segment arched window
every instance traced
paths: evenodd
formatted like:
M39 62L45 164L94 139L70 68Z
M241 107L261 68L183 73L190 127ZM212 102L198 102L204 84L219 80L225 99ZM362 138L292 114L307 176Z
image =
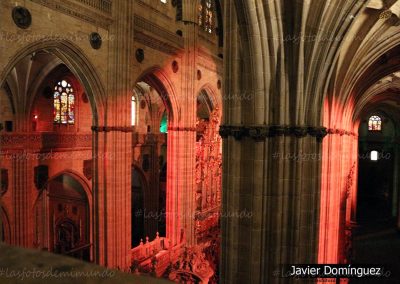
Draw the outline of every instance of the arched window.
M136 125L136 117L137 101L135 96L133 94L131 104L131 125L134 126Z
M371 131L381 131L382 123L382 121L380 117L375 115L369 118L368 126L368 130Z
M211 34L214 30L215 17L214 16L214 5L213 0L200 0L200 3L198 9L198 22L200 27L205 31Z
M370 152L370 160L373 161L377 161L378 159L378 151L374 150Z
M166 110L163 114L160 124L160 133L167 133L168 127L168 118Z
M74 91L70 83L69 84L66 80L62 80L57 83L54 89L54 110L53 114L54 118L54 123L61 124L75 124L75 100Z

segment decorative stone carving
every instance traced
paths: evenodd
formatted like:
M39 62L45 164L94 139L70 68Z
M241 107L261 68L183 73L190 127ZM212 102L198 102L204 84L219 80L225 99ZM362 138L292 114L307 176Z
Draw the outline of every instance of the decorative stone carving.
M259 141L263 140L268 137L268 130L266 128L258 127L254 127L249 129L249 136L254 139L254 140Z
M218 108L210 115L210 121L199 119L196 126L198 140L196 143L196 183L197 185L195 197L196 205L196 210L200 212L212 208L217 208L220 206L221 186L221 181L222 175L221 170L222 166L221 139L218 132L220 121L219 119Z
M214 272L206 258L205 254L202 250L202 246L195 246L190 248L186 248L182 255L180 256L178 261L170 267L170 272L168 276L169 280L181 283L209 283L209 279L213 276Z
M345 135L348 136L357 136L357 134L353 132L348 131L341 129L336 129L328 128L327 130L326 128L326 133L331 135L336 134L340 135L341 136Z
M99 33L95 32L94 32L90 34L89 39L91 45L93 49L100 49L102 45L102 39Z
M112 5L112 0L96 0L92 1L82 0L74 0L79 2L83 5L77 5L73 1L67 0L30 0L33 2L42 5L59 12L79 19L104 28L108 28L113 21L111 17Z
M24 7L20 6L17 6L13 8L12 13L12 17L14 22L19 28L23 29L27 29L31 25L32 21L32 17L29 11L29 10Z
M60 133L51 133L29 134L5 133L0 136L0 148L4 150L10 150L25 149L25 151L21 154L29 157L30 153L27 149L39 149L39 147L42 151L49 150L59 148L66 148L81 147L90 148L92 145L92 134L82 134Z
M91 127L92 131L97 132L133 132L133 131L132 127L128 127L112 126L93 126Z
M311 137L312 136L316 137L317 141L321 142L323 138L327 135L327 131L325 127L308 127L308 133Z
M293 134L297 137L303 137L307 136L307 130L309 130L305 127L294 127L292 128L291 129Z
M222 138L227 138L230 136L234 137L237 140L247 137L252 138L257 141L261 141L265 139L270 137L283 136L293 136L299 138L309 135L317 138L318 141L322 141L322 140L328 133L325 127L314 127L296 126L274 125L260 125L250 126L228 125L224 125L220 127L219 132Z
M354 173L355 173L356 162L355 161L350 169L349 173L346 180L344 191L344 200L347 200L351 195L351 190L353 186Z
M175 59L172 63L172 69L174 73L177 73L179 69L179 65L177 61Z
M186 127L168 127L168 131L181 131L196 132L196 128Z

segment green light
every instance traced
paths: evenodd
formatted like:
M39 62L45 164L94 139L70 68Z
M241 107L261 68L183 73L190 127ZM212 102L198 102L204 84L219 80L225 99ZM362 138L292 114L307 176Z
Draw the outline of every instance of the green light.
M160 133L167 133L168 121L168 120L166 112L164 112L160 125Z

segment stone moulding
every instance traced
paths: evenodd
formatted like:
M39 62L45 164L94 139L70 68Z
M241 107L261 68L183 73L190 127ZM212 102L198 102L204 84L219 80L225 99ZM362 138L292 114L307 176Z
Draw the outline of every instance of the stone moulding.
M333 134L337 134L341 136L345 135L348 136L357 136L357 134L353 132L347 131L343 129L338 129L328 128L327 131L327 133L333 135Z
M128 133L129 132L133 132L133 128L130 126L92 126L91 128L93 132L124 132Z
M219 133L222 138L227 138L230 136L234 137L237 141L243 138L251 138L257 141L262 141L268 138L282 136L291 136L299 138L305 137L308 135L317 138L318 141L322 140L327 134L327 129L324 127L296 126L278 125L260 125L250 126L228 125L221 125Z
M134 40L144 45L167 54L172 55L178 55L183 50L184 46L183 38L174 33L169 31L138 15L135 15L134 18Z
M154 22L152 22L140 16L135 14L134 21L134 25L135 29L148 32L159 37L168 42L169 42L174 45L178 48L183 49L184 47L184 42L182 38L176 34L158 25L154 24Z
M104 28L108 28L113 21L111 12L112 8L112 2L108 0L76 0L72 1L64 0L30 0L33 2L47 7L54 10L62 13L79 19Z
M135 30L134 35L134 37L135 41L153 49L160 51L167 54L176 56L180 53L180 49L170 44L166 43L163 41L156 39L156 38L144 33L143 32L139 30Z
M168 130L175 131L181 131L196 132L196 128L194 127L168 127Z
M43 149L41 150L49 149L66 148L77 147L90 148L92 145L92 134L79 134L63 133L63 134L52 132L54 133L5 133L0 135L0 147L2 150L19 149Z
M262 141L268 138L280 136L291 136L295 137L300 138L306 137L308 135L317 138L318 141L322 141L323 138L327 135L353 136L356 137L357 135L356 133L348 131L341 129L337 129L321 127L299 126L275 125L258 125L252 126L230 125L221 125L219 132L221 137L225 139L231 136L238 140L246 137L251 138L257 141Z

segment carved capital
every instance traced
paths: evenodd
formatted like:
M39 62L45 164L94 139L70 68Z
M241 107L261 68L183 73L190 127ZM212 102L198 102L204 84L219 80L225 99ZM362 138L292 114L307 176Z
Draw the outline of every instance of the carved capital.
M301 138L299 137L303 137L307 136L308 130L308 128L306 127L296 126L291 128L291 133L295 136Z
M220 136L225 139L226 138L231 135L231 131L230 127L225 125L221 125L219 131Z
M308 127L308 132L310 136L316 137L317 141L321 142L323 138L327 135L327 129L324 127Z
M267 138L269 134L269 130L265 127L259 127L255 126L253 127L249 127L249 136L254 139L254 140L259 141L263 140Z
M239 140L244 137L248 137L252 138L257 141L261 141L265 139L270 137L285 136L291 136L295 137L300 138L306 137L308 135L316 137L319 142L327 135L327 129L324 127L314 127L298 126L276 125L267 126L269 125L242 126L236 126L224 125L220 127L219 133L222 138L226 138L232 135L235 139Z

